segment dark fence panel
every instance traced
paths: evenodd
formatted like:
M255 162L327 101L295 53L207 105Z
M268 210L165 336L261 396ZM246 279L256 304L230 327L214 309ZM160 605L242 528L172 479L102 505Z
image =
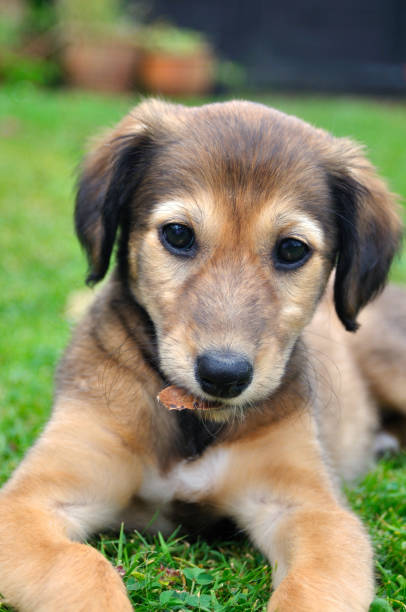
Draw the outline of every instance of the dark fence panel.
M359 91L406 91L406 0L248 0L244 2L228 0L206 0L202 2L192 2L188 0L154 0L153 17L163 17L180 26L200 29L207 33L221 56L241 63L246 69L249 85L262 88L272 86L319 89Z

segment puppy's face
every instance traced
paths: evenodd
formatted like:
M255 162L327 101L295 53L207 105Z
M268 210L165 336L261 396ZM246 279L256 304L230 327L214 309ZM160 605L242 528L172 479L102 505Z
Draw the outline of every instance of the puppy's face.
M241 198L238 207L231 206L228 200L203 192L200 196L158 203L149 219L148 228L140 241L129 248L132 289L139 302L144 305L153 320L157 334L161 367L170 381L200 396L219 399L225 404L239 406L257 402L271 394L279 385L291 352L302 329L309 321L326 282L331 265L332 245L319 222L301 209L293 192L290 198L276 193L266 201L253 205Z
M227 174L221 181L221 188L216 193L210 180L194 193L186 190L167 200L156 200L142 233L134 229L130 236L128 252L130 286L137 299L146 309L153 321L157 334L161 368L171 382L208 399L220 399L225 404L239 406L257 402L271 394L279 384L292 349L302 329L309 321L326 282L331 267L334 250L334 237L324 230L322 222L303 205L303 186L295 185L296 179L293 168L287 172L285 189L270 185L266 192L257 193L254 173L245 170L241 185L227 185ZM323 206L323 197L328 198L327 188L314 171L305 199ZM271 183L272 169L271 164L263 170Z
M386 230L392 245L384 257L386 268L396 246L398 227L385 186L371 173L384 206L365 202L367 187L358 180L372 171L366 161L350 166L349 156L360 152L353 147L350 151L329 136L293 118L260 106L247 103L231 103L191 109L151 103L117 128L119 138L126 137L119 153L113 153L117 138L109 139L111 160L98 149L91 162L95 178L109 174L106 187L98 187L102 201L101 221L85 230L104 237L89 248L95 270L105 254L114 211L121 226L120 269L134 297L147 310L156 330L160 365L168 380L196 395L222 403L218 412L225 416L229 410L257 403L272 394L281 382L300 333L311 318L336 259L341 267L340 296L336 296L337 310L348 329L352 327L357 310L370 297L357 295L360 274L371 284L370 295L382 283L385 272L375 265L375 282L369 281L360 258L361 245L353 245L354 240L364 240L374 258L373 242Z

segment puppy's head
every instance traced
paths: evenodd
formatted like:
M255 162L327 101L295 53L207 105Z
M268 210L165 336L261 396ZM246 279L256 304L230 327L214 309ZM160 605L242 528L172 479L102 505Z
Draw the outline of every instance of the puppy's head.
M335 265L335 308L346 329L355 331L358 311L382 288L400 237L400 226L392 196L363 155L362 149L347 139L337 139L297 119L255 103L234 102L191 108L154 101L142 103L102 140L85 161L78 192L76 215L77 233L88 254L90 267L89 282L97 282L105 276L117 234L119 232L119 273L137 301L146 309L155 327L161 367L169 381L201 397L220 400L225 408L252 404L270 395L279 386L299 335L312 316Z

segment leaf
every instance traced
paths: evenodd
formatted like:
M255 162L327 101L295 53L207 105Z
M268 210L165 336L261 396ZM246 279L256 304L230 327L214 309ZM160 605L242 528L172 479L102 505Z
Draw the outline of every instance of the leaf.
M159 543L161 547L164 554L170 559L171 557L170 551L168 546L161 533L162 532L158 532L158 537Z
M117 556L117 563L120 563L123 559L123 549L124 545L126 542L126 537L124 531L124 524L122 521L120 528L119 538Z
M138 582L133 578L129 578L129 579L126 584L126 588L128 591L132 591L137 590L141 587L140 583Z
M393 612L393 609L387 601L381 598L375 598L370 607L369 612Z
M145 574L138 571L134 569L134 570L131 571L131 576L138 579L139 580L144 580L146 579L146 575Z
M160 597L160 605L164 606L182 604L182 608L185 605L204 610L210 611L211 607L211 595L199 595L190 593L183 591L178 592L171 590L161 592Z
M167 605L170 603L177 603L179 600L178 595L179 595L176 591L168 590L166 591L162 591L160 594L160 604L163 605Z
M210 595L206 594L200 594L199 598L198 596L199 604L200 608L206 608L210 610L212 609L212 599Z
M196 578L196 582L201 585L207 585L213 583L213 577L209 574L206 572L201 572Z
M195 581L201 585L207 585L213 583L214 580L211 574L210 574L203 569L196 567L186 568L183 571L184 576L189 580Z

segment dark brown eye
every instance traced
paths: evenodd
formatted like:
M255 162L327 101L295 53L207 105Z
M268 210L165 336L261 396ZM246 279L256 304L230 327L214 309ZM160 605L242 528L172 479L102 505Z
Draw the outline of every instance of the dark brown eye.
M190 254L195 244L195 237L193 229L185 225L176 223L165 224L161 229L161 241L168 250L177 254Z
M277 245L275 253L275 263L276 267L288 269L293 269L299 267L306 262L311 253L309 246L305 243L295 238L284 238Z

